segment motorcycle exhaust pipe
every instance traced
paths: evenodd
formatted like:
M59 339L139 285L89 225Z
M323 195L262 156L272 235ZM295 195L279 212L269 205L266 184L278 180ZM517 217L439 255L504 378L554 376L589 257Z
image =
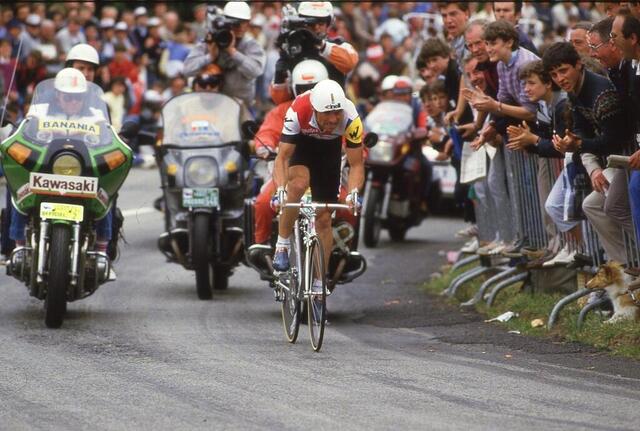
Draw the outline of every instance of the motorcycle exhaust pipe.
M186 267L188 267L188 265L186 257L182 252L177 242L174 238L171 238L170 241L171 246L174 253L177 258L178 262L182 265Z
M79 250L80 244L80 223L73 223L72 241L72 245L71 266L70 270L71 280L71 285L76 286L78 282L79 273L78 272Z
M381 212L381 219L386 220L388 217L388 211L390 200L392 189L392 180L391 176L390 176L384 187L384 191L383 204Z
M49 232L49 222L44 220L40 221L40 229L38 247L38 254L37 275L36 279L38 284L42 283L44 279L45 267L45 252L46 244L49 238L48 234Z

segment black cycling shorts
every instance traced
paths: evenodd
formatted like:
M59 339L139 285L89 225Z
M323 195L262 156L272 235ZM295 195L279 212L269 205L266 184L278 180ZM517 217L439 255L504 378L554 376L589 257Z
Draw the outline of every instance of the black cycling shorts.
M323 140L303 135L298 135L295 140L295 150L289 162L289 166L305 166L309 169L310 175L310 184L313 201L319 202L334 203L338 201L341 173L340 169L341 165L342 145L340 137L329 140Z

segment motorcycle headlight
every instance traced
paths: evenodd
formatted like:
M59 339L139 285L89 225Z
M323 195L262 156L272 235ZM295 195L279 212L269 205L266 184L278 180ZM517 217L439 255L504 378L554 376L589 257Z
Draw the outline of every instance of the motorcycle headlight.
M371 161L390 162L393 160L393 155L394 147L392 143L387 141L381 140L374 147L370 149L369 154L369 158Z
M215 186L218 178L218 168L214 159L207 157L197 157L189 160L185 170L185 184L189 187L210 187Z
M82 170L82 165L80 161L76 156L69 154L64 154L59 156L54 160L52 168L53 173L57 175L61 175L76 176L80 175Z

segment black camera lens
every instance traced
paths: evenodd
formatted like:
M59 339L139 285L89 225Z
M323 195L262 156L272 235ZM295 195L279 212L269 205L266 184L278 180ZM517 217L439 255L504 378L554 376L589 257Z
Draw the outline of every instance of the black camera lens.
M219 48L224 49L230 46L233 37L231 31L226 29L217 31L213 35L213 41L217 44Z

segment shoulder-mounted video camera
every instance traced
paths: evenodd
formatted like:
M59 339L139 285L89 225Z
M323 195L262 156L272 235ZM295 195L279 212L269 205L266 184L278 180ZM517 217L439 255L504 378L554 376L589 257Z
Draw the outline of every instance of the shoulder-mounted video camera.
M296 10L290 5L286 5L283 9L283 20L281 28L281 34L278 40L278 47L284 51L289 57L293 58L304 55L317 54L322 41L318 36L308 29L309 25L313 23L318 19L299 16Z
M238 24L238 20L224 16L221 9L214 6L215 7L209 7L207 16L209 32L207 34L205 38L205 43L215 43L221 50L229 47L233 39L232 30L233 27Z

